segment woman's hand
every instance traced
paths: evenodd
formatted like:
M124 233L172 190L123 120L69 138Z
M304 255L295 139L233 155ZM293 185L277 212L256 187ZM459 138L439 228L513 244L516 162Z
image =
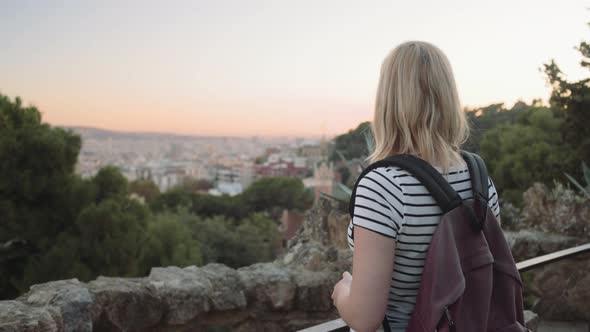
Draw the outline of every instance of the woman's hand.
M342 275L342 279L335 285L333 290L332 295L333 302L336 307L338 307L339 299L341 299L343 295L344 296L349 296L352 279L351 275L348 271L344 271Z

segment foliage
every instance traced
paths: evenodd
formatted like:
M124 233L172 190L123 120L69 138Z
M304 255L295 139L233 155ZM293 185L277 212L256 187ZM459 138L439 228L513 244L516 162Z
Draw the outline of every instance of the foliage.
M346 133L338 136L333 139L333 149L330 154L329 159L331 161L336 161L340 159L339 153L347 160L366 157L369 153L370 144L367 143L366 133L370 131L370 121L360 123L354 130L350 130Z
M565 173L565 174L569 181L573 184L588 198L590 198L590 170L584 161L583 163L582 161L582 171L586 185L585 187L579 183L576 179L567 173Z
M96 201L100 202L110 198L117 198L124 197L128 192L128 184L126 179L119 170L119 169L113 166L107 166L100 169L93 178L92 181L96 188Z
M171 189L161 194L154 199L150 204L152 211L157 212L161 212L167 210L174 210L180 207L190 207L192 204L192 194L186 191L181 188L171 188Z
M466 112L467 119L470 125L470 134L468 140L463 147L466 150L476 153L480 153L480 145L485 133L501 125L510 124L515 124L524 111L530 107L530 106L520 100L510 109L506 109L503 103L492 104L485 107L473 109L467 109Z
M203 218L195 216L186 219L186 223L190 228L193 236L201 245L201 250L204 262L218 262L235 268L252 264L256 262L271 260L275 255L274 251L278 243L278 230L274 221L261 213L254 213L247 218L239 221L219 215L208 218Z
M178 188L192 193L196 193L202 191L206 191L213 188L214 186L212 182L208 180L203 179L185 178L180 182L182 183L178 185Z
M249 211L261 212L273 207L284 209L299 211L305 210L311 207L314 197L313 192L305 188L302 181L298 178L280 177L269 177L260 179L251 184L241 195L242 200Z
M149 203L153 202L160 194L159 188L157 186L153 181L149 180L137 180L129 182L128 190L130 193L134 193L143 198Z
M559 115L563 117L564 121L561 129L561 133L565 143L574 148L575 157L583 162L590 163L590 78L586 78L578 81L572 82L568 81L555 62L553 60L543 66L548 81L553 88L550 100L552 106L559 110ZM590 70L590 45L586 42L581 42L577 49L582 54L581 66ZM575 175L579 175L577 169Z
M480 145L480 153L485 160L497 187L501 192L504 199L519 204L522 199L521 194L535 182L540 182L550 185L554 179L560 178L563 170L563 160L568 158L571 152L563 143L559 133L562 120L556 117L550 108L542 107L531 107L521 113L517 122L513 124L503 124L485 133Z
M199 242L191 236L191 232L186 220L189 216L185 210L178 213L166 212L156 215L148 220L147 239L145 243L145 250L143 254L143 267L148 268L156 266L176 266L201 265L203 261ZM149 272L145 270L144 274Z
M95 274L102 274L112 276L137 276L140 270L139 260L146 237L147 219L148 212L146 208L135 201L128 198L112 198L96 204L89 205L81 212L76 221L78 233L76 237L79 241L79 250L82 262Z
M80 138L68 131L42 124L40 112L35 107L23 107L19 98L12 102L6 97L0 95L0 167L0 214L3 219L0 225L0 242L18 238L23 239L30 243L37 243L48 237L54 237L63 229L68 227L67 222L61 218L66 208L62 202L69 202L72 197L72 187L76 181L72 174L81 144ZM42 250L47 248L36 248Z

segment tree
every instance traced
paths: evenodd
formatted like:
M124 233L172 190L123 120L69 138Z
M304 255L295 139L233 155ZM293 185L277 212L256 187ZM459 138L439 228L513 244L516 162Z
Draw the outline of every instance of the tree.
M201 191L205 191L210 189L214 187L213 183L211 181L203 179L196 179L188 177L189 178L184 178L180 185L178 185L178 187L189 192L193 193L197 193Z
M18 281L22 280L22 275L26 265L26 257L49 250L60 233L72 227L74 221L70 216L77 215L79 208L92 198L92 191L85 187L85 182L77 178L73 173L81 145L80 137L68 130L53 128L41 121L41 113L34 107L23 107L21 100L17 97L13 102L6 96L0 95L0 161L0 243L4 244L9 241L17 241L24 245L19 247L18 256L13 252L3 253L0 277L0 296L15 296L18 292Z
M503 103L493 104L484 107L466 110L467 119L470 125L470 134L468 140L463 147L465 149L476 153L480 153L480 144L486 132L487 132L501 125L516 123L523 112L531 106L521 101L517 101L511 109L506 109Z
M588 78L573 82L567 81L555 61L551 60L551 62L544 65L544 70L548 81L553 88L550 100L552 106L559 110L559 114L564 120L561 129L561 133L565 143L572 147L577 160L569 160L568 171L580 176L578 167L581 161L590 164L590 78ZM577 49L582 54L581 66L590 70L590 45L586 42L581 42Z
M140 274L141 268L139 262L142 255L142 249L147 236L146 232L148 211L144 206L134 200L124 197L107 199L97 204L92 204L86 207L77 218L76 223L78 234L76 234L80 242L79 247L81 259L95 275L101 274L112 276L136 276Z
M273 208L286 209L305 210L310 208L313 203L313 193L305 188L301 179L285 177L269 177L260 179L251 184L241 195L244 202L250 211L267 211Z
M485 133L481 142L481 155L486 161L492 177L503 198L514 203L519 203L522 199L521 194L535 182L541 182L551 185L554 179L563 178L563 160L572 154L570 150L563 146L563 142L559 134L559 130L562 120L557 117L551 109L544 107L532 107L523 111L518 121L513 124L503 124Z
M359 124L354 130L350 130L346 133L338 136L333 139L334 145L329 158L330 161L339 161L340 159L337 152L340 152L345 159L348 160L367 157L369 153L365 136L365 132L370 132L370 122L366 121Z
M93 178L92 181L96 187L96 201L99 202L110 198L123 197L128 193L128 184L126 179L119 170L119 169L113 166L107 166L102 168L101 168Z
M136 180L129 183L128 189L130 193L134 193L141 197L143 197L147 203L153 202L160 194L159 188L157 186L153 181L149 180Z
M195 217L186 219L193 236L201 245L201 252L205 263L212 262L218 262L236 268L262 261L272 260L275 256L275 248L280 243L277 226L273 220L261 213L255 213L244 219L238 220L224 217L220 215L208 218Z
M174 210L179 207L190 207L192 204L192 194L181 188L173 188L156 197L150 204L150 208L155 212L162 212L166 210Z
M182 267L190 265L202 265L203 261L200 248L200 243L192 237L186 219L191 217L186 210L174 213L170 212L161 213L149 219L147 232L148 234L143 257L143 261L142 265L145 270L143 274L147 274L149 269L156 266L178 266Z

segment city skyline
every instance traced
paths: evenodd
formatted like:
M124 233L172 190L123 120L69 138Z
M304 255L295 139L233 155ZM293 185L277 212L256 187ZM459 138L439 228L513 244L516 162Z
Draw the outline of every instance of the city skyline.
M432 42L447 54L453 67L463 106L474 107L503 102L509 107L518 100L547 99L551 90L538 68L554 58L569 79L581 79L586 73L578 64L581 59L574 47L588 34L585 2L571 1L558 4L548 1L534 1L478 3L463 0L399 5L392 1L351 2L347 1L297 2L256 1L244 2L224 0L213 2L172 1L167 4L149 1L101 2L57 1L5 1L0 6L0 36L5 43L0 59L0 92L12 98L20 96L24 103L37 106L51 125L88 127L127 132L151 132L203 136L255 136L318 137L324 134L329 137L343 133L372 118L374 97L381 61L392 47L406 40L417 39Z

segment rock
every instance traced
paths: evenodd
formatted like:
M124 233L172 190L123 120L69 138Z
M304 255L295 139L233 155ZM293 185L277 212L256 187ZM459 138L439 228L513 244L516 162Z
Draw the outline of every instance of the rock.
M296 287L288 269L281 268L271 263L260 263L238 269L238 274L245 291L248 298L248 302L263 308L268 307L278 310L288 310L292 308L294 303Z
M0 301L0 332L59 332L63 331L63 322L59 319L56 321L55 317L59 317L59 309L54 307L35 307L27 305L19 301Z
M516 262L524 261L524 260L555 252L561 250L573 247L584 242L584 240L574 237L555 234L550 234L539 231L529 230L521 230L516 232L510 231L505 231L504 234L508 243L511 248L513 256Z
M313 240L302 243L297 243L286 253L281 262L283 266L289 266L306 269L312 271L331 271L342 272L350 268L352 259L352 252L348 247L345 249L338 249L331 246L327 247Z
M101 276L88 284L88 288L93 298L93 303L91 311L94 329L102 331L134 331L146 329L157 325L163 317L164 313L164 307L155 287L146 280L139 278L114 278Z
M579 320L590 321L590 275L586 272L590 270L590 254L585 254L562 261L555 262L539 269L527 272L529 281L526 286L525 293L537 297L534 302L532 310L544 319L555 320Z
M339 248L343 248L347 246L347 240L346 236L347 228L350 218L344 209L342 209L341 203L333 200L321 197L316 203L305 215L302 230L298 235L299 238L303 238L318 242L319 244L327 246L334 246Z
M221 264L213 263L207 265L200 269L204 275L208 278L212 286L212 290L209 295L214 309L220 311L245 308L247 303L242 284L237 271ZM186 269L193 269L190 271L196 271L197 267L190 267Z
M339 248L340 249L344 248L348 249L348 242L347 235L348 227L350 220L350 215L337 209L334 209L328 214L326 222L327 232L328 237L326 245L327 244L335 248Z
M212 285L208 278L195 267L191 266L183 269L178 267L152 268L148 279L150 283L156 290L159 296L162 300L166 308L166 314L164 318L164 322L175 325L187 323L199 315L210 311L211 307L211 303L209 299L209 295L212 291Z
M523 194L524 202L523 215L522 222L527 226L541 231L590 239L590 204L588 199L577 194L573 191L559 184L551 191L544 184L536 183Z
M535 313L529 310L525 310L524 313L524 317L525 327L533 331L536 331L540 320L539 316Z
M305 311L329 311L333 306L331 296L334 285L340 280L341 273L327 272L316 272L304 270L294 271L294 278L297 286L296 295L296 308Z
M52 306L59 309L60 316L63 322L63 330L66 332L80 332L87 331L91 332L93 329L91 313L92 298L88 290L84 284L75 279L69 279L67 280L54 281L31 286L30 291L21 297L24 302L33 306L40 307Z
M518 230L523 229L525 225L522 221L522 211L511 203L507 201L505 201L500 198L501 220L501 225L503 230L517 231Z

